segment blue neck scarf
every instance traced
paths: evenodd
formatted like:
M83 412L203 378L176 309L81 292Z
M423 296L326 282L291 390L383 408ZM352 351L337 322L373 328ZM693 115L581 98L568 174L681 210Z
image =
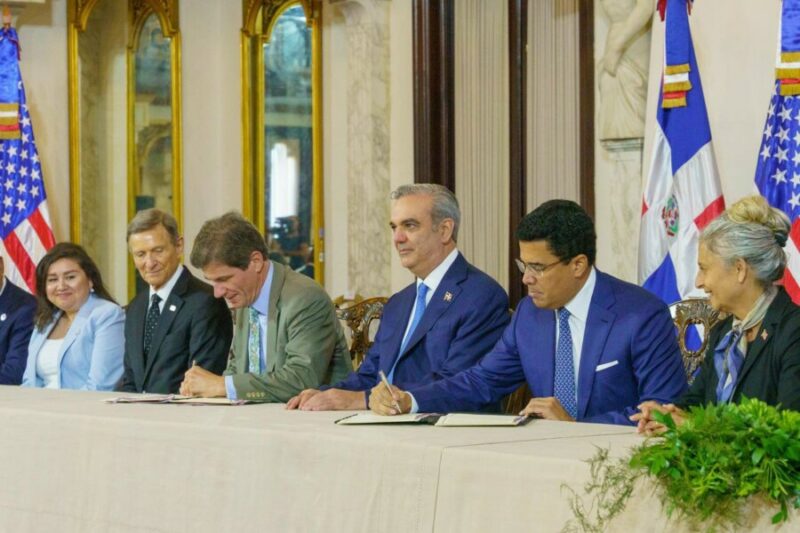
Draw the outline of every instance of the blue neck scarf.
M763 321L767 311L777 293L777 287L771 286L762 294L746 317L740 321L734 319L732 329L723 337L714 349L714 363L719 382L716 388L717 403L725 403L730 402L738 381L747 349L747 342L745 332Z

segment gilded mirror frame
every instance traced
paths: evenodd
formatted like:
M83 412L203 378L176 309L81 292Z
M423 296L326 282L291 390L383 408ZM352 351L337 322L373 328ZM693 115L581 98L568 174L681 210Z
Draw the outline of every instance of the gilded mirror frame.
M171 127L169 131L172 143L171 158L172 213L178 222L179 228L183 226L182 178L181 85L181 44L178 13L178 0L127 0L127 16L128 40L126 54L126 82L127 178L127 215L126 222L134 216L139 185L138 174L138 160L142 152L135 138L134 114L136 97L135 58L142 30L149 16L155 14L165 38L170 38L171 102ZM81 218L81 131L79 71L79 35L86 30L91 13L100 0L68 0L68 71L69 125L70 213L70 237L73 242L82 243ZM128 257L128 294L133 297L135 278L132 262ZM147 139L152 144L156 139Z
M243 20L241 35L243 158L243 215L255 224L261 233L266 235L265 214L266 175L265 168L265 118L262 109L254 109L253 102L263 102L265 98L263 44L269 42L276 21L287 9L300 5L303 9L308 26L311 30L312 142L312 186L310 239L314 250L314 279L324 285L324 232L322 146L322 130L321 11L321 0L242 0ZM257 71L261 76L252 76Z
M139 192L138 165L140 157L146 153L147 146L161 138L156 131L147 137L145 146L137 146L134 115L136 99L135 58L144 25L149 17L155 14L159 20L164 37L170 39L171 109L172 165L172 213L178 223L179 228L183 228L182 205L182 174L181 87L181 46L178 15L178 0L129 0L128 4L130 36L127 54L128 106L128 220L135 216L135 201Z
M136 190L136 143L133 130L133 111L135 102L134 67L135 52L143 25L148 16L153 13L158 16L164 36L171 39L172 105L173 167L173 214L182 228L182 188L181 73L180 38L177 0L130 0L128 4L128 23L131 30L127 55L127 70L128 86L127 90L128 162L128 219L134 215ZM78 35L86 29L91 12L100 0L68 0L68 44L70 164L70 231L72 241L80 243L80 194L81 190L80 175L80 130L79 103L80 97L78 71Z

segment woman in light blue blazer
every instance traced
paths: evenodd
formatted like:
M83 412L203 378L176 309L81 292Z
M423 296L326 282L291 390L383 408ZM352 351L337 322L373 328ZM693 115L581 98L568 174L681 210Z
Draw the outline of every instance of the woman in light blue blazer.
M37 311L34 320L34 329L29 344L29 355L21 386L89 390L112 390L123 373L124 335L124 312L114 301L104 286L96 265L81 246L71 243L59 243L45 255L36 268Z

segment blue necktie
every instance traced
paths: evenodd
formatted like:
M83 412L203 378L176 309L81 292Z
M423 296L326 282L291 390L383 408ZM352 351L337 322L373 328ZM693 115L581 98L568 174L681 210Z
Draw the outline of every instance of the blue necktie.
M558 312L559 332L555 358L554 389L554 396L561 404L564 409L572 418L577 419L576 391L574 370L573 347L570 327L568 321L571 313L565 308L560 308Z
M411 324L406 334L403 339L399 353L392 368L387 377L389 382L393 383L394 372L399 361L404 352L409 341L412 337L415 330L422 318L426 307L426 296L428 291L428 287L424 283L420 283L417 288L417 297Z

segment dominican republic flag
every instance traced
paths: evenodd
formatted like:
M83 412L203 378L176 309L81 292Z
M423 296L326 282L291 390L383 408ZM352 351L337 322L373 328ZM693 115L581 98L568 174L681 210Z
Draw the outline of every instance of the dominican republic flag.
M711 133L698 69L691 38L688 15L692 4L686 0L659 0L658 8L665 23L665 67L660 96L651 167L644 193L640 237L638 276L640 284L669 304L688 297L704 295L694 285L696 275L698 237L703 228L724 210L725 206L711 140Z
M800 254L797 249L800 245L800 223L797 218L800 213L800 0L784 0L782 5L781 22L778 46L775 91L771 99L764 129L755 176L755 183L760 193L774 207L783 210L793 223L785 248L788 258L788 266L783 280L785 288L795 303L800 302Z
M32 128L19 67L19 46L16 31L10 27L0 29L0 252L4 258L5 274L13 283L35 293L35 265L55 243L48 213L40 163L34 140Z

